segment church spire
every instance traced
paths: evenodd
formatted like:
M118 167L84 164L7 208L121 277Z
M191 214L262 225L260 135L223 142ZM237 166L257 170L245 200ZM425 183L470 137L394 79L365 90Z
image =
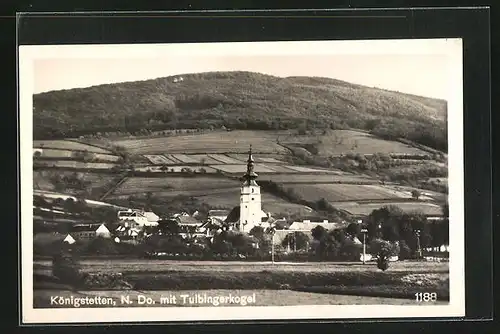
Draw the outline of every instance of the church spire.
M247 169L246 173L243 177L245 186L246 185L257 185L255 181L258 175L254 172L254 160L252 154L252 145L250 145L249 153L247 163Z

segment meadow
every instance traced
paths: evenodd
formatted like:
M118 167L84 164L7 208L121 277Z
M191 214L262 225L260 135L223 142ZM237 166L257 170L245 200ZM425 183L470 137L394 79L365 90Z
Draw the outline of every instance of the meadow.
M350 174L339 175L335 174L288 174L284 174L276 173L274 174L260 174L258 178L260 180L268 180L273 181L277 183L290 184L303 184L326 183L334 183L357 184L380 184L380 182L376 179L365 176Z
M41 158L58 159L75 159L75 152L80 152L82 151L68 150L62 149L44 148L40 156ZM120 157L115 155L102 153L98 153L90 152L92 160L95 160L109 162L114 162L119 161Z
M113 163L86 162L60 160L55 161L37 161L37 166L44 167L71 169L90 170L94 169L99 170L109 170L117 165Z
M288 188L293 189L295 193L302 197L312 201L316 201L323 198L331 202L358 200L375 200L396 198L410 198L405 193L393 191L382 186L374 185L335 184L310 184L308 185L288 185Z
M263 262L186 261L126 259L107 260L103 259L80 260L81 271L91 274L119 275L121 279L129 284L132 290L144 292L151 291L205 291L210 294L213 290L230 290L236 292L261 290L274 291L285 291L289 294L297 291L313 293L323 292L317 297L328 296L333 300L335 295L346 295L379 297L395 297L413 300L415 291L424 291L431 290L437 292L444 301L449 297L449 269L447 263L441 263L406 261L392 263L389 270L382 272L372 263L364 265L358 262L342 263L279 263ZM43 260L35 260L33 270L35 291L39 291L50 286L51 262ZM78 290L93 293L96 287L106 290L107 284L92 283ZM136 293L128 289L131 294Z
M393 202L367 203L357 203L356 201L348 202L343 202L331 203L335 208L343 210L348 212L354 215L368 215L374 210L379 209L385 206L392 205L398 206L402 210L406 212L415 212L415 211L423 213L427 215L432 215L439 216L442 214L442 210L439 205L427 202L399 202L396 200Z
M373 264L364 265L360 262L310 262L294 263L238 261L187 261L165 260L137 259L82 259L79 263L84 272L131 273L147 273L192 272L221 272L242 273L247 272L258 273L264 271L283 273L334 273L338 272L347 273L357 273L364 276L374 273L383 276L389 273L383 273ZM449 263L437 262L407 261L391 262L390 272L404 273L448 273ZM34 272L39 273L46 273L51 270L51 260L34 260Z
M295 135L284 138L279 141L285 145L300 145L310 144L315 145L318 150L318 155L325 156L332 156L343 155L348 153L365 155L366 154L380 153L387 154L407 154L424 155L429 154L422 150L400 142L382 139L365 132L349 130L328 130L325 134L317 133L318 134Z

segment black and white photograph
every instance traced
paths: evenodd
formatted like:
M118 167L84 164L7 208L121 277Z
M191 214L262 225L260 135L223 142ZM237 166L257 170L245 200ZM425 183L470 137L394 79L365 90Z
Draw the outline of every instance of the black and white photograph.
M22 281L23 319L26 323L153 321L445 317L465 315L464 250L462 70L462 41L458 39L410 39L406 40L367 40L154 44L49 45L19 47Z

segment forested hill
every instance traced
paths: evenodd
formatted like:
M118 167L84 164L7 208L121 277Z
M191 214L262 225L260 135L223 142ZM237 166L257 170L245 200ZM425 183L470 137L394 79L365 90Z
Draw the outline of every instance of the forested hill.
M446 121L447 105L446 101L416 96L353 84L333 79L312 77L293 77L283 78L248 72L208 72L142 81L103 85L86 88L56 91L34 95L34 139L76 136L107 132L135 133L141 131L183 128L194 128L225 127L237 129L324 128L340 129L351 128L363 129L386 138L403 137L440 150L447 150Z

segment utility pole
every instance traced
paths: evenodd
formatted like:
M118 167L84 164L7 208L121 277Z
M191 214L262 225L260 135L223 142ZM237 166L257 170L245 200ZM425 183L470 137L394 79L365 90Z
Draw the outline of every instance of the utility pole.
M274 250L275 235L275 231L273 231L272 234L272 248L271 253L272 261L273 265L275 261L274 256L275 251Z
M298 251L297 250L296 243L296 232L294 232L294 252Z
M422 253L420 241L420 230L416 230L415 233L416 231L417 241L417 250L419 258L420 260L422 257Z
M368 231L368 230L363 228L360 232L363 234L363 256L362 260L363 264L366 264L366 234Z

